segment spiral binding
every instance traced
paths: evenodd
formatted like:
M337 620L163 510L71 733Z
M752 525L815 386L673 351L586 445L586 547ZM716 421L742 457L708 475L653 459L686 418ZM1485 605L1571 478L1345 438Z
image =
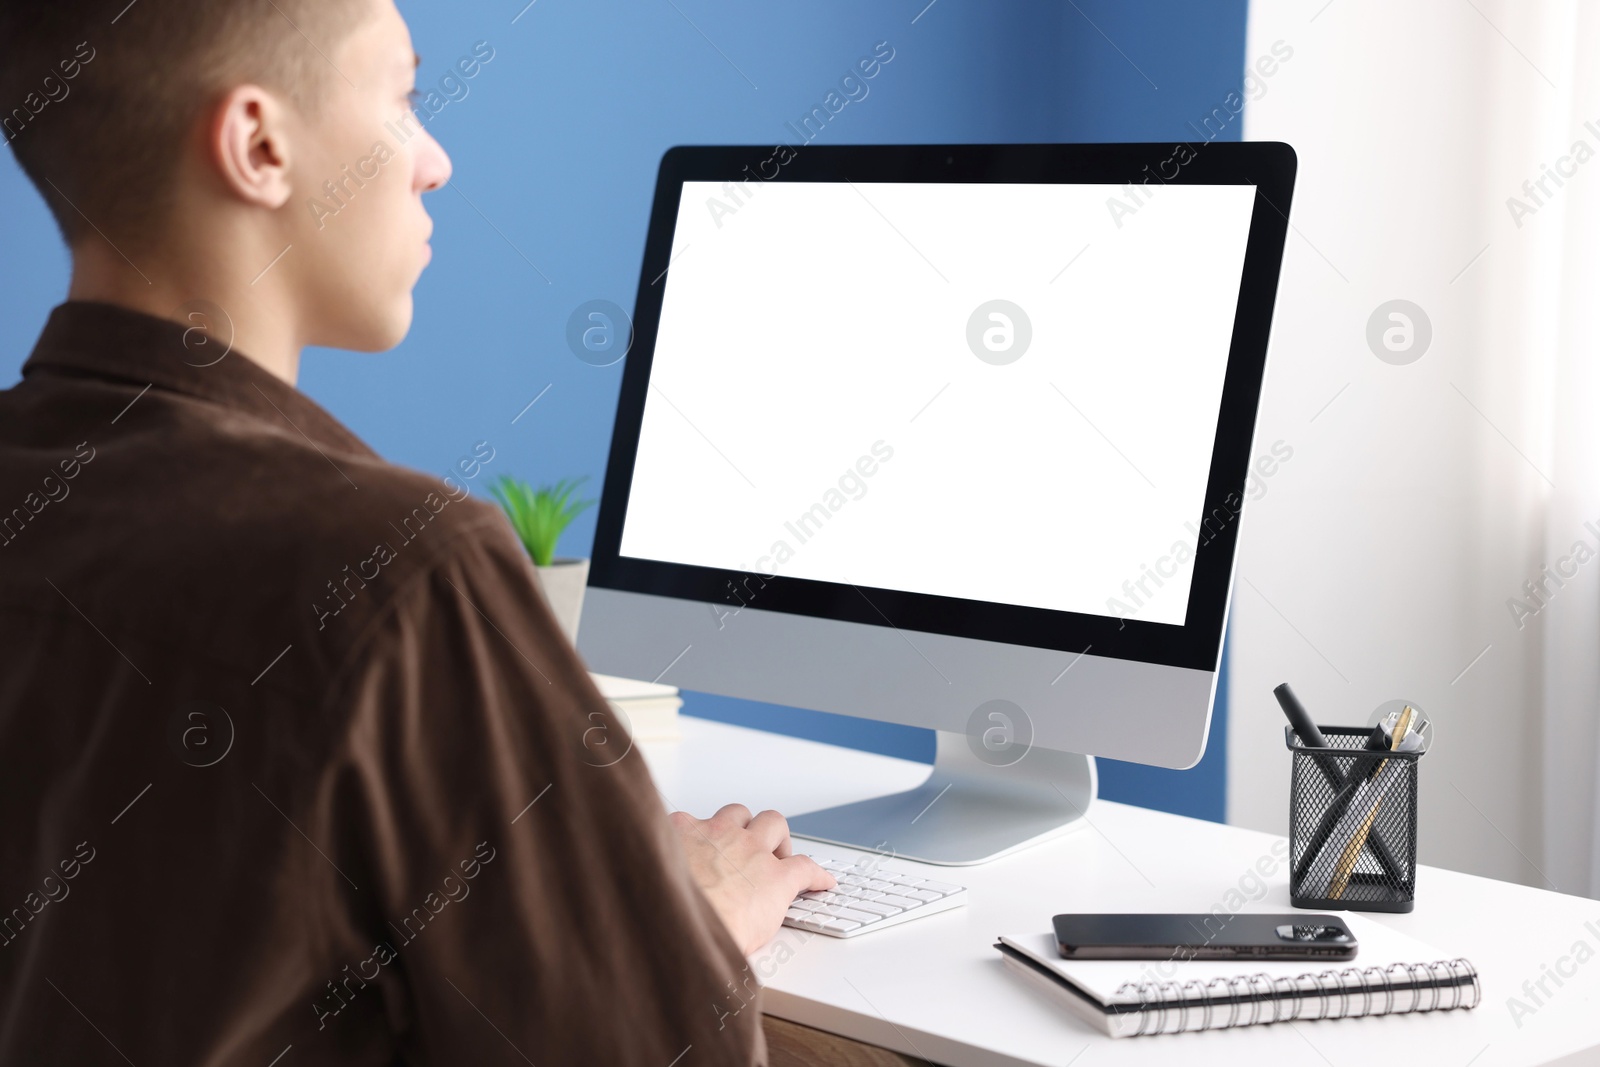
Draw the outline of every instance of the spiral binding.
M1393 964L1386 967L1348 968L1274 978L1265 974L1202 981L1125 983L1117 989L1117 998L1138 997L1138 1005L1127 1012L1139 1016L1136 1036L1227 1028L1271 1022L1364 1017L1388 1014L1476 1008L1482 999L1478 973L1466 959L1459 958L1423 964Z

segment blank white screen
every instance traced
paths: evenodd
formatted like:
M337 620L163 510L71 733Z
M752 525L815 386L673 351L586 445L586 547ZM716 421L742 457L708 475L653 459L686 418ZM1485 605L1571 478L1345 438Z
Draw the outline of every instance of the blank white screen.
M1194 527L1201 515L1253 204L1254 185L1156 187L1131 213L1127 188L1107 185L775 182L742 186L737 201L721 183L684 183L666 286L621 546L623 556L1178 624L1185 619L1193 568ZM1016 361L996 366L968 346L969 317L994 298L1020 306L1031 324L1032 342ZM1143 594L1130 598L1127 585L1144 579Z

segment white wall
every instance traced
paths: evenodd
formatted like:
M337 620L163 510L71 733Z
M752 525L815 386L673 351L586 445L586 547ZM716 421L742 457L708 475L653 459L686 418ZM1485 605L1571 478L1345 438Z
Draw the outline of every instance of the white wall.
M1228 808L1231 823L1286 832L1289 768L1272 687L1290 680L1319 721L1364 724L1378 704L1397 697L1417 701L1438 727L1435 746L1421 766L1421 859L1436 865L1583 892L1589 873L1545 854L1540 781L1552 752L1566 752L1592 789L1594 715L1574 715L1559 740L1542 735L1544 628L1554 611L1519 631L1505 602L1548 561L1546 541L1569 545L1582 531L1557 507L1551 400L1561 314L1559 265L1567 220L1563 193L1517 227L1505 203L1581 134L1583 116L1600 120L1600 106L1574 107L1573 5L1479 0L1252 0L1246 58L1268 55L1278 39L1294 48L1246 107L1246 139L1288 141L1298 152L1300 168L1256 448L1282 438L1295 452L1244 516L1232 619ZM1433 323L1432 345L1418 361L1398 367L1377 359L1365 340L1369 315L1397 297L1420 304ZM1571 187L1600 184L1600 159L1574 176ZM1592 589L1600 577L1598 561L1575 578Z

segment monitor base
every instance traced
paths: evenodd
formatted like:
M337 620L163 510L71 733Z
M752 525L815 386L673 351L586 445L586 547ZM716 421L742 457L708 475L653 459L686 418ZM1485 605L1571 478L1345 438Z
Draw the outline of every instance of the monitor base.
M990 861L1078 828L1097 794L1097 774L1093 756L1038 748L1027 750L1021 759L1002 767L984 761L969 745L966 734L937 731L936 761L928 779L915 789L794 816L788 820L792 835L938 865L963 866Z

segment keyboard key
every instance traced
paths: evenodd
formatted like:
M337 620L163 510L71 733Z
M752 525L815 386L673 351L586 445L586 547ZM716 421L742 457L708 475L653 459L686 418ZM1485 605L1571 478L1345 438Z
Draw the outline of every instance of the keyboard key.
M855 904L855 909L886 917L892 915L900 914L904 909L874 901L863 901Z
M845 905L848 906L863 898L859 897L853 887L849 887L846 891L834 893L832 903Z
M862 924L877 921L881 916L838 905L831 905L813 911L813 917L827 916L833 918L847 920Z
M809 891L800 895L796 900L819 901L825 903L834 900L843 899L840 895L832 891Z
M850 920L827 918L813 915L803 920L797 920L795 924L801 928L821 932L844 933L861 928L862 924Z
M835 936L849 936L933 914L964 903L965 888L895 871L883 871L875 859L855 863L811 857L836 877L835 889L804 892L793 901L784 918L785 926Z

